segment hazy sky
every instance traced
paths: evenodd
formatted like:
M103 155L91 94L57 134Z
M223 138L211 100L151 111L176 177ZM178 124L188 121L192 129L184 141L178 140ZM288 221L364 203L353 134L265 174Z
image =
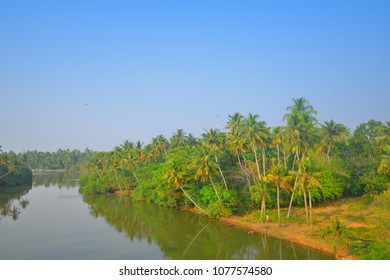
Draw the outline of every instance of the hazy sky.
M283 124L282 117L292 98L306 97L319 113L317 118L321 121L333 119L352 128L371 119L390 121L390 1L264 1L166 1L15 1L0 1L0 144L5 151L13 150L17 152L29 150L55 151L59 148L109 150L127 140L148 142L159 133L169 137L178 127L199 136L205 128L224 126L228 115L238 111L244 115L255 113L270 126Z

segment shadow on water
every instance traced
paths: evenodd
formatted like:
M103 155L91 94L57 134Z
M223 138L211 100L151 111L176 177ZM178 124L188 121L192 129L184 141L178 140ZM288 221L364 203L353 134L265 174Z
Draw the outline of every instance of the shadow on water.
M125 197L113 195L89 195L82 198L89 206L91 217L103 217L105 221L119 232L126 235L130 241L141 241L158 245L166 259L198 259L202 260L215 259L329 259L333 257L312 250L297 246L287 241L274 239L265 235L258 234L248 235L247 231L227 225L216 220L212 220L202 216L179 210L166 208L143 202L134 202L131 197Z

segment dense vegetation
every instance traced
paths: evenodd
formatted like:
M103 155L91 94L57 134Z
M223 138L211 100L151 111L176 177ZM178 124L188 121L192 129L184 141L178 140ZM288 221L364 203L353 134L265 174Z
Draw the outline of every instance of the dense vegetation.
M83 151L78 150L60 149L54 152L28 151L24 153L19 153L17 156L18 158L23 160L30 169L37 170L60 170L75 171L79 169L83 161L87 160L94 152L87 148Z
M94 152L86 148L84 152L77 150L65 150L59 149L55 152L51 152L29 151L17 154L11 151L9 152L3 152L0 148L0 185L5 185L10 186L19 185L31 182L32 175L31 170L55 170L78 171L86 160L87 161L94 153Z
M30 184L32 181L32 173L30 169L26 167L25 163L17 158L14 154L10 153L4 153L1 149L0 145L0 186L13 186L25 184Z
M271 208L278 209L279 222L282 214L279 208L284 207L288 208L287 217L291 215L292 205L301 205L305 207L306 219L311 222L312 204L343 197L379 194L388 188L390 173L390 121L385 124L379 121L371 120L358 126L352 134L346 126L331 120L320 124L316 118L317 113L305 98L296 98L283 117L285 126L270 128L253 113L245 117L238 113L230 115L224 131L213 129L206 130L199 139L179 129L168 139L161 134L153 138L151 143L145 146L141 142L134 143L127 141L110 152L95 153L82 170L83 176L80 181L82 193L100 193L120 191L126 194L132 192L134 198L172 207L194 206L211 217L228 216L232 214L242 214L254 209L260 209L260 220L267 220L267 209Z

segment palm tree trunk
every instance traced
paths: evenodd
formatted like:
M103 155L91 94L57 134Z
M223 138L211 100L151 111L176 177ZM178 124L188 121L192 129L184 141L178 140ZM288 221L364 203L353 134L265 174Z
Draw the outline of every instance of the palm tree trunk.
M330 141L330 143L327 150L327 154L326 154L328 162L330 163L330 157L329 157L331 149L332 144Z
M263 169L263 176L266 176L266 165L265 158L266 160L265 149L263 145L262 149L262 153Z
M284 159L284 167L286 171L287 168L287 158L285 148L283 149Z
M122 189L120 185L117 175L116 171L115 173L114 171L115 178L119 189L122 190Z
M217 190L211 176L211 174L209 178L212 185L217 196L218 200L221 200Z
M303 193L304 197L305 209L306 215L308 222L309 224L310 222L308 210L307 201L306 191L305 189Z
M295 169L296 155L295 153L294 155L293 162L291 170L294 170Z
M237 157L239 164L241 168L242 170L243 168L242 163L240 157L238 153Z
M295 180L293 189L290 201L288 210L287 214L287 218L289 218L292 206L292 201L293 203L294 194L296 189L297 183L298 175L297 173Z
M257 146L253 145L253 149L255 157L256 167L257 167L258 177L259 181L261 181L261 176L260 169L259 167L257 154L256 147Z
M277 156L278 166L280 163L280 148L278 144L277 146Z
M312 217L312 202L310 190L308 187L309 204L309 218L311 226L313 226Z
M262 200L261 211L261 215L260 219L262 220L263 214L265 217L266 213L266 207L265 194L263 194Z
M278 224L280 227L281 222L280 211L280 194L279 181L277 184L277 199L278 215Z
M133 174L138 184L139 186L140 184L140 182L137 177L134 169L133 170Z
M0 179L4 178L5 177L11 173L13 171L11 170L9 171L5 174L0 177Z
M215 154L215 160L217 164L218 168L218 169L223 180L225 188L228 189L226 181L222 171L219 164L217 156Z
M184 189L184 188L180 186L180 188L190 201L200 210L207 215L210 215L204 210L191 198Z
M242 170L247 179L245 180L247 181L250 194L251 195L252 195L251 184L251 176L250 171L249 173L246 167L248 165L247 162L247 161L244 155L243 154L244 162L242 166ZM244 168L245 165L245 170Z

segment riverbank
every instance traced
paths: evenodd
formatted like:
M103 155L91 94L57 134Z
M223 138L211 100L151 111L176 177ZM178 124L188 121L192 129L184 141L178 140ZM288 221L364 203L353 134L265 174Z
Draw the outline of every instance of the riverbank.
M287 240L293 243L331 255L335 256L333 246L322 239L320 239L315 235L313 235L313 230L310 226L291 224L284 223L279 226L277 223L256 223L249 221L244 217L233 216L228 218L222 218L219 220L232 225L249 230L247 234L252 234L255 232L268 235L275 238ZM357 259L349 254L348 251L343 248L338 250L336 257L336 259Z
M386 192L378 196L371 196L342 199L324 204L320 205L316 205L313 209L313 226L307 224L304 208L300 208L294 207L290 219L285 218L286 209L282 209L282 219L280 227L277 222L277 213L276 209L270 209L266 211L272 221L265 223L259 222L260 211L254 211L244 216L236 216L220 218L221 221L237 227L243 228L248 230L248 234L252 234L256 232L274 237L275 238L287 240L296 244L332 255L337 259L345 259L349 260L360 259L390 259L390 192ZM345 226L345 230L335 243L335 235L330 235L323 237L323 233L329 228L332 228L334 219L337 219ZM182 210L194 212L196 214L201 214L199 210L195 208L186 208ZM116 192L120 195L124 195L124 192Z
M269 235L276 238L285 239L303 246L324 252L330 254L335 255L336 259L380 259L390 260L390 192L387 191L378 196L368 196L342 199L321 205L315 206L313 210L313 226L308 225L305 216L305 210L302 208L294 208L292 216L289 220L285 217L286 209L282 209L283 216L281 226L277 225L277 213L275 209L267 211L273 222L265 223L259 222L259 211L255 211L245 216L241 217L234 216L227 218L221 218L221 221L256 232ZM335 233L323 237L324 232L328 229L334 227L333 222L337 218L345 228L335 239Z

